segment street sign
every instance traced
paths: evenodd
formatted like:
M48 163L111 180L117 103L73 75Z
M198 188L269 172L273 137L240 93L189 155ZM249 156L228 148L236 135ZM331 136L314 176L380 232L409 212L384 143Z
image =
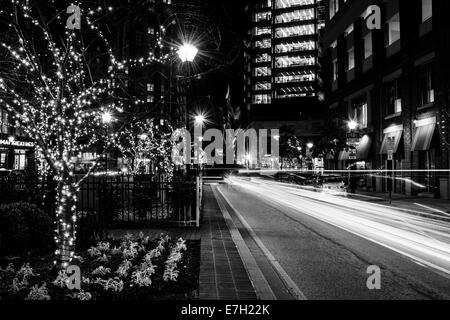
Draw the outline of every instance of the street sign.
M350 148L349 151L349 160L357 160L357 149L355 148Z
M359 132L352 131L347 133L347 145L356 147L360 142L361 138L361 136Z
M347 135L347 139L350 140L357 140L361 139L361 137L360 133L353 131L352 132L348 132Z
M388 150L388 161L393 161L394 159L394 154L393 150Z

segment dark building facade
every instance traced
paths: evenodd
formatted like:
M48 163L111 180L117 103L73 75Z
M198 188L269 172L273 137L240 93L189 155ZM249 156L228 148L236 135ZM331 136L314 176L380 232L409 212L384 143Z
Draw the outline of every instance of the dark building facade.
M248 22L248 37L246 44L245 60L246 65L245 76L245 110L241 110L244 126L257 129L262 128L267 129L280 128L286 125L292 126L298 135L309 139L316 135L320 135L322 123L321 92L319 88L321 81L319 74L320 69L319 58L318 35L322 26L323 1L309 0L254 0L247 6Z
M441 170L449 169L448 120L450 88L450 67L448 58L450 54L450 24L447 17L450 7L449 1L435 0L389 0L385 1L341 0L327 0L327 19L322 41L323 47L326 91L326 109L328 117L341 130L349 131L347 123L353 120L358 124L356 131L361 135L357 147L356 159L346 150L340 150L327 161L329 169L342 169L356 161L360 168L375 170L388 168L388 161L393 160L394 169L398 170L393 187L395 193L410 195L419 195L449 199L449 174ZM383 192L387 191L387 179L381 174L367 177L364 187L368 190ZM369 29L367 20L375 17L373 10L368 8L374 5L381 9L381 29Z
M6 109L6 107L0 105L0 170L16 170L26 172L31 175L35 173L35 144L29 139L28 139L22 130L16 126L10 114Z

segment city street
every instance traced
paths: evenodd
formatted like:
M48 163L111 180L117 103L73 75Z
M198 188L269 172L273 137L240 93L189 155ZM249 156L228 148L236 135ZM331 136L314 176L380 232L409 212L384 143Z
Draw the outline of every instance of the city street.
M226 184L213 185L218 200L223 203L260 267L277 298L286 298L286 292L290 292L290 298L321 299L435 299L450 298L450 227L447 221L435 220L433 215L423 211L421 216L382 205L300 189L298 187L257 178L231 177ZM366 283L370 275L366 271L372 264L381 268L381 290L369 290Z

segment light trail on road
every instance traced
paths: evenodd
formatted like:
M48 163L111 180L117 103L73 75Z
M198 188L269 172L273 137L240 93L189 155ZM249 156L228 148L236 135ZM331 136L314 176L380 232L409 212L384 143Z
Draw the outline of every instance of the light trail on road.
M231 176L228 180L228 184L244 189L265 201L292 209L300 217L305 214L327 223L401 254L413 260L414 262L432 269L450 279L450 223L446 221L441 221L424 216L420 216L390 207L353 199L301 189L295 186L259 178L244 178Z

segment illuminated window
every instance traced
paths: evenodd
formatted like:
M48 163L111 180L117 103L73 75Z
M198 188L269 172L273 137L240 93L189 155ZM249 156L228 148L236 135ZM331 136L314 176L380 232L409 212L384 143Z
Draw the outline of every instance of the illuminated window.
M368 33L364 38L364 58L366 59L372 56L373 54L373 48L372 33Z
M337 81L338 79L338 61L336 58L332 63L333 80L333 81Z
M334 17L339 10L339 0L329 0L329 7L330 13L329 11L330 16L330 20Z
M278 68L296 67L301 66L311 66L315 64L315 57L313 56L280 56L282 57L277 57L275 61L275 67Z
M258 67L253 70L253 75L257 77L271 76L271 69L268 67Z
M275 4L275 8L288 8L298 6L312 5L314 4L314 0L276 0Z
M396 42L396 41L400 40L400 16L398 12L397 14L387 21L388 28L387 39L387 46L389 46Z
M265 53L263 54L257 54L254 59L255 64L256 63L260 63L269 62L271 61L271 56L269 54Z
M433 103L435 99L434 95L434 91L432 75L432 66L433 65L430 64L420 67L419 72L419 93L420 99L419 103L423 106L423 105L427 105Z
M315 50L315 42L311 40L309 41L301 41L289 42L275 45L275 52L278 53L285 53L301 51L306 51Z
M284 13L276 16L275 19L275 23L285 23L298 21L313 20L315 17L315 12L313 8L310 9L298 10L297 10L290 12Z
M258 12L260 13L255 13L253 17L254 18L254 22L269 21L271 20L271 12Z
M396 79L392 81L387 83L386 83L385 87L386 95L386 107L387 115L391 115L399 113L403 112L402 111L401 88L399 79Z
M427 20L431 19L433 15L432 12L432 0L422 0L422 22L426 22Z
M9 115L6 109L0 107L0 133L7 134L9 133Z
M258 91L271 90L271 83L269 82L257 82L253 87L254 90Z
M271 95L267 94L256 94L258 95L253 95L252 102L253 100L253 104L270 104L271 102Z
M315 73L311 70L306 70L308 71L299 71L281 72L276 74L275 81L277 83L283 83L302 82L306 82L315 81L316 77Z
M276 29L276 37L279 38L292 37L296 36L313 35L315 32L315 28L313 24L308 24L310 25L293 26L287 27L281 27Z
M26 151L24 150L15 150L14 161L14 169L17 170L25 170L26 168L27 160L26 155Z
M271 47L271 40L269 39L265 39L261 40L255 41L254 46L256 48L262 49L266 49Z
M360 129L367 129L368 127L368 107L367 100L366 96L363 97L359 99L358 99L353 102L353 117L359 125Z
M271 34L271 28L269 27L265 27L261 28L259 27L255 27L254 30L254 35L258 36L260 35Z
M347 51L347 71L354 69L355 65L355 51L353 46L352 48Z

